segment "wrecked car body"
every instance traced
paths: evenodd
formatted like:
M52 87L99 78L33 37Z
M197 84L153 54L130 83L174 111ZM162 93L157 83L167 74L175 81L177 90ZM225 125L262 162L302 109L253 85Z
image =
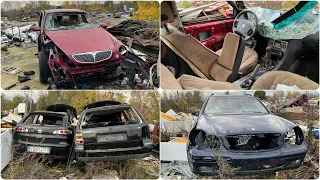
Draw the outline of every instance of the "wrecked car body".
M198 7L189 8L179 11L175 2L161 2L161 31L160 35L162 50L161 62L164 66L161 70L165 69L161 74L170 74L172 81L178 79L177 88L173 88L171 81L161 80L162 88L171 90L179 88L184 90L195 89L225 90L236 89L267 90L276 90L279 83L290 87L296 86L300 89L319 89L319 48L318 44L319 38L318 14L319 8L315 7L318 2L304 1L298 2L296 6L281 15L279 11L274 11L275 16L271 17L270 10L263 8L254 8L246 7L246 2L239 1L235 2L230 1L226 2L219 1L205 4ZM243 39L245 44L244 48L236 42L238 38ZM189 19L185 18L191 14L197 15ZM239 58L230 56L236 54ZM228 4L227 11L224 5Z
M272 114L269 111L259 100L251 96L217 96L211 95L206 101L203 106L196 123L189 133L187 148L187 155L189 166L193 173L201 175L217 175L219 172L219 157L221 157L234 168L236 175L247 175L271 173L282 170L298 168L302 163L306 154L306 147L302 130L295 124L287 120Z
M121 60L127 56L127 48L119 41L104 29L107 25L103 24L99 24L86 12L81 10L59 9L54 10L48 10L41 12L39 23L39 26L33 26L31 30L39 32L38 43L39 58L40 78L40 82L47 82L49 77L65 79L65 81L69 81L87 77L87 76L100 75L106 73L110 73L111 70L116 70L119 65Z
M150 83L149 74L150 67L148 64L133 53L129 51L125 45L106 30L107 25L102 23L98 24L88 12L82 10L70 9L55 9L43 11L40 15L39 26L32 26L31 29L39 34L37 40L39 55L39 67L40 73L39 78L41 83L50 83L49 89L93 89L97 88L93 85L89 87L84 80L95 79L105 79L110 81L115 84L126 87L146 89L153 88L153 82Z
M153 147L153 143L150 137L150 132L149 127L146 121L143 117L132 105L124 104L114 101L101 101L87 105L81 115L76 129L75 138L75 145L74 150L77 163L97 161L117 160L136 159L145 157L149 155Z
M16 129L14 135L14 143L22 145L19 151L27 151L29 152L47 155L53 159L64 159L68 158L69 154L72 149L73 136L73 129L71 126L72 121L76 116L76 111L73 107L63 104L57 104L48 106L46 111L37 111L31 112L26 116L16 125Z

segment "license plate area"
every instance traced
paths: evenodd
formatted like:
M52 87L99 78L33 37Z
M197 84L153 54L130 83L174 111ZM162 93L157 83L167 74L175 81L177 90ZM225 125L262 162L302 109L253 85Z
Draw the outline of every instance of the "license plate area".
M127 139L127 135L125 134L111 134L107 135L98 135L97 138L97 142L105 142L120 141L126 141Z
M50 149L51 151L50 147L46 147L32 146L28 146L27 148L28 152L33 152L45 154L50 154Z

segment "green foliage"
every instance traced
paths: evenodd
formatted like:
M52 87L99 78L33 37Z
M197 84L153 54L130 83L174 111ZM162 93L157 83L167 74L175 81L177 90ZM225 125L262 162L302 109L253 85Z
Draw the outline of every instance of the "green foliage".
M20 103L26 102L25 101L25 97L21 96L20 95L16 96L11 100L6 99L5 95L3 93L1 96L2 106L2 110L8 110L6 111L12 110Z
M255 91L254 96L260 99L261 100L265 100L266 99L266 95L265 91Z
M131 98L129 99L129 103L136 107L149 122L159 121L159 94L155 91L130 91L126 92L120 91L65 91L48 91L41 94L40 95L35 105L34 104L30 96L26 94L23 96L21 95L13 97L11 100L7 99L4 95L1 96L2 102L2 110L10 110L15 108L19 103L24 102L31 107L27 109L36 110L46 110L48 105L57 104L67 104L72 106L76 109L78 114L82 112L84 106L90 103L98 101L107 100L114 100L123 103L128 101L126 94L131 95Z
M173 109L174 111L179 112L191 113L196 110L200 110L201 107L204 101L204 99L201 91L192 91L182 92L176 91L178 92L169 92L171 93L164 92L162 93L161 102L161 111L165 112L169 110L169 109Z
M159 3L156 1L137 1L137 11L133 12L133 14L132 19L134 20L151 21L159 23Z
M179 8L183 8L184 9L188 8L193 7L193 5L191 1L183 1L182 3L178 5Z
M133 105L136 108L143 114L145 119L149 122L159 121L159 109L160 111L159 104L159 96L158 92L154 91L132 91L131 93L131 97L129 101L129 103Z

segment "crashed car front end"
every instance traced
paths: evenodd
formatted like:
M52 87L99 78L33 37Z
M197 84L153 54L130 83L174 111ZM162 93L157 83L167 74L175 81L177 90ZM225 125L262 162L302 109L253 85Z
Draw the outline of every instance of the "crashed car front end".
M48 63L50 70L51 68L53 78L56 79L62 77L66 79L66 81L71 81L73 77L73 79L78 79L108 75L112 75L117 76L116 71L120 65L121 60L125 59L128 53L127 49L121 42L117 40L113 36L112 40L114 45L114 48L106 50L101 50L79 53L66 54L63 50L56 46L54 41L48 40L48 46L49 56Z
M189 141L187 145L187 154L189 165L193 173L200 175L215 175L219 174L219 163L222 163L219 157L221 157L235 169L235 175L247 175L273 173L282 170L298 168L302 163L306 154L306 147L302 131L298 126L293 126L291 123L285 122L289 127L286 133L268 130L244 133L239 133L234 134L234 132L222 133L216 127L214 128L207 123L205 118L200 117L196 126L191 131L189 134Z

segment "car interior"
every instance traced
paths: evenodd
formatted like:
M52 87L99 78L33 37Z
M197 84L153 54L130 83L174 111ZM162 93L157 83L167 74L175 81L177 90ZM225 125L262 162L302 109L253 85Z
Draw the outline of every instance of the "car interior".
M138 117L134 114L131 109L127 108L126 109L120 108L122 109L115 109L103 111L98 111L86 114L84 120L85 124L81 126L83 127L81 128L93 128L98 127L115 126L122 125L135 124L139 122L140 122Z
M224 38L222 48L216 51L209 47L195 36L186 33L183 28L180 18L176 3L171 1L165 1L161 3L161 30L160 34L161 44L161 85L162 89L176 89L195 90L199 89L216 90L248 89L257 90L272 90L276 89L278 84L290 86L297 86L300 90L310 89L318 89L319 69L317 60L313 61L313 66L318 65L311 70L303 72L300 67L305 66L311 66L307 63L301 63L303 58L309 59L300 52L301 46L298 52L297 45L301 45L305 39L299 40L292 40L284 41L265 38L257 33L258 25L258 17L253 11L245 9L239 9L236 3L228 2L233 7L235 15L227 20L234 18L231 32L227 32ZM318 57L318 53L311 54Z

